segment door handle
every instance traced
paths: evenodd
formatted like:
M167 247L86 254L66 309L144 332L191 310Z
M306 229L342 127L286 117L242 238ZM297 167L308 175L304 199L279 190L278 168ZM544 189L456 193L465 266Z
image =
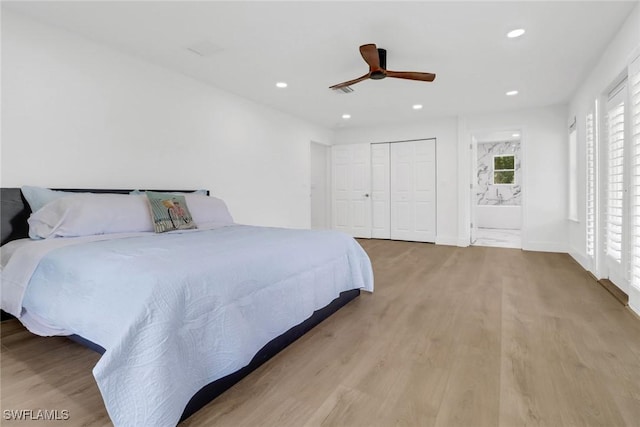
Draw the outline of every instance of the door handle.
M368 192L367 194L366 192L364 196L368 198L369 196Z

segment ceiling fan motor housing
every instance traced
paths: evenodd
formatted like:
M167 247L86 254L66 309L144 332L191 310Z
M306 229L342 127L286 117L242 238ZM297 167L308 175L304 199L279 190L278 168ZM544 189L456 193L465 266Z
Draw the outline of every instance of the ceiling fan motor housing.
M384 79L386 76L386 74L384 70L386 70L386 53L387 55L386 49L378 48L377 51L378 51L380 67L382 68L382 72L381 70L375 71L371 73L370 78L376 80Z

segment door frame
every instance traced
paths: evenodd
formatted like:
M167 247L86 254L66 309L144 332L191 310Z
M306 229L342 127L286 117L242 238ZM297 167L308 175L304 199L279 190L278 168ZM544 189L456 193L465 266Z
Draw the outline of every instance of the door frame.
M476 136L472 133L471 138L470 169L469 171L471 184L470 182L470 233L469 244L473 245L477 239L477 194L478 182L477 175L478 171L477 150L477 146L478 144Z
M497 126L481 127L468 129L466 117L459 117L458 126L458 247L465 247L470 246L471 238L471 228L472 214L472 187L475 177L471 172L471 166L474 162L477 168L477 159L472 159L474 137L480 134L503 132L520 132L521 158L520 160L521 176L521 248L525 249L528 243L527 230L528 221L527 208L527 184L528 180L526 164L527 152L527 146L526 139L528 134L527 127L521 123L508 124Z

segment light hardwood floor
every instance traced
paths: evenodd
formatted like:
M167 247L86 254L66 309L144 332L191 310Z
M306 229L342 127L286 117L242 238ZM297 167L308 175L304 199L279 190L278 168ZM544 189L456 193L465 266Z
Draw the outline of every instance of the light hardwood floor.
M370 255L375 271L375 293L363 294L185 422L184 426L313 426L640 426L640 320L613 298L566 254L538 253L510 249L479 247L462 248L403 242L365 240L360 242ZM30 334L13 320L2 326L1 409L69 409L70 421L53 425L86 426L110 424L91 372L99 355L63 338L42 338ZM28 425L23 422L2 422L7 425Z

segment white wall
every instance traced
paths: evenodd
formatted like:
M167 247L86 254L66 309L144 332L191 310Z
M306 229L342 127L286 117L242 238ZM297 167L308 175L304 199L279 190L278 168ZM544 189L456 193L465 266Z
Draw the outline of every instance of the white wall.
M331 150L330 146L314 142L310 143L310 170L311 222L311 228L316 229L331 229L330 221L331 215L330 205L331 201L331 181L330 177L331 157Z
M506 229L517 230L521 230L522 226L522 207L518 205L476 205L475 220L478 228Z
M420 139L436 138L437 176L437 230L436 243L441 244L456 245L458 241L457 214L458 210L457 195L457 121L456 117L426 120L409 124L338 130L335 137L336 144L385 142Z
M310 141L332 143L332 131L311 124L80 37L4 10L2 14L2 116L1 186L8 187L27 184L51 187L166 188L207 188L227 201L236 220L241 223L295 227L310 227L309 185L310 173Z
M589 75L581 84L572 99L569 106L569 117L576 117L578 157L578 223L570 223L569 228L569 253L587 269L600 276L599 272L593 262L586 256L586 206L585 202L586 188L586 158L585 117L589 110L593 106L595 99L605 94L610 86L622 75L626 73L627 65L640 54L640 6L637 5L625 23L609 45ZM629 304L636 312L640 313L640 291L631 287L630 299Z
M470 181L469 170L470 149L468 148L473 132L493 130L520 129L522 138L522 208L523 212L522 233L522 245L524 250L567 252L567 148L568 142L566 105L554 106L502 113L467 116L460 120L459 166L460 174L460 207L461 241L468 242L469 230L461 224L469 224L469 202L470 198L469 185Z
M567 176L566 171L567 121L566 106L561 105L513 112L469 116L458 119L454 117L426 120L422 122L401 125L339 130L335 138L336 143L382 142L436 137L437 141L437 236L436 243L464 246L469 245L470 204L470 144L472 131L522 129L523 218L522 229L523 249L532 250L566 252L567 243L566 206L567 202L566 189Z

